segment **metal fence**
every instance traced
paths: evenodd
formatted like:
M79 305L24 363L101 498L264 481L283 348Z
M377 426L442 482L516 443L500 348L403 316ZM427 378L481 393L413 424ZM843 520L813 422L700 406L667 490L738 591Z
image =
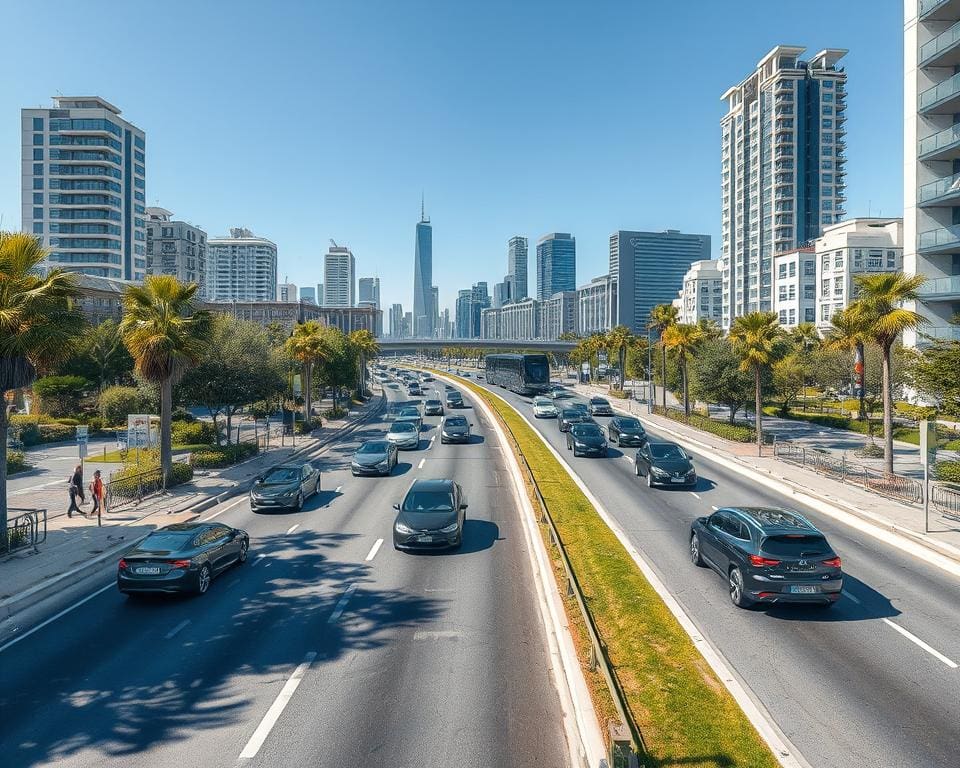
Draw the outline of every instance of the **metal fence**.
M941 485L933 485L931 488L930 503L935 509L946 517L956 520L960 520L960 489L953 488Z
M844 483L860 486L867 490L901 501L913 504L923 504L923 482L906 476L895 474L890 475L864 465L849 461L843 456L838 457L788 442L776 441L774 445L774 454L778 459L804 467Z
M29 509L9 508L6 532L6 546L0 541L0 554L7 555L23 549L33 549L34 553L38 551L38 545L45 541L47 533L47 509Z
M159 466L136 474L116 477L117 473L113 473L105 488L106 495L105 502L107 509L113 510L128 504L139 503L147 496L159 492L163 486L163 474Z

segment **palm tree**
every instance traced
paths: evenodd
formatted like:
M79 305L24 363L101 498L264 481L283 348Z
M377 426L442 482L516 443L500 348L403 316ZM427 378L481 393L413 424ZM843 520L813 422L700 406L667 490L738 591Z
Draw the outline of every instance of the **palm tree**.
M867 326L862 315L847 310L835 311L831 317L831 327L828 331L824 342L827 349L850 352L854 352L855 366L859 363L859 371L854 370L858 374L859 396L859 419L864 422L867 418L866 404L865 369L865 344L867 340Z
M605 334L604 341L606 347L617 354L618 364L620 374L621 390L625 379L625 370L627 349L635 336L627 326L619 325L611 329ZM609 379L609 389L612 389L612 378Z
M723 336L723 331L719 323L715 319L703 317L698 320L697 324L702 334L704 341L718 339Z
M679 314L679 309L671 304L661 304L653 307L648 323L648 327L657 332L661 340L661 376L663 389L662 402L663 408L666 409L667 370L667 350L662 341L663 334L666 329L677 322Z
M285 343L286 352L302 366L302 379L304 395L305 420L309 421L312 417L313 370L315 364L323 349L323 326L317 321L312 320L296 324L291 334Z
M851 304L849 311L865 324L867 337L879 346L882 356L883 415L885 450L885 466L887 473L893 474L893 435L892 348L905 330L916 328L925 322L924 318L916 312L902 307L903 303L918 300L918 291L926 279L923 275L908 276L900 273L861 274L855 278L858 299Z
M736 318L731 326L729 338L735 352L740 359L741 370L753 373L755 388L755 406L756 436L758 455L762 455L762 374L778 357L778 345L784 335L775 312L754 312Z
M665 348L675 352L681 369L682 377L684 412L688 417L690 412L689 401L688 373L687 366L689 358L704 339L702 330L699 325L689 324L674 324L666 328L662 337L662 342Z
M189 365L197 362L203 353L212 318L209 312L195 309L194 298L199 286L194 283L184 284L171 275L148 275L142 286L132 285L125 289L123 300L124 314L120 324L120 331L125 345L133 358L135 369L145 380L160 385L160 456L163 484L165 489L172 469L171 435L172 393L173 386Z
M798 349L805 368L809 365L809 358L810 352L817 349L820 345L822 341L818 330L815 324L811 322L802 322L789 332L790 340L795 344ZM806 376L804 376L803 389L803 400L806 401Z
M359 354L359 366L360 370L359 383L360 396L364 398L366 391L366 380L367 376L366 363L376 357L380 350L379 346L373 334L367 329L355 330L349 334L349 340Z
M72 300L77 294L73 274L55 268L42 275L38 267L47 255L37 238L27 234L0 232L0 552L7 547L7 443L9 424L8 393L31 385L37 377L37 366L69 355L83 328L83 317L72 307Z

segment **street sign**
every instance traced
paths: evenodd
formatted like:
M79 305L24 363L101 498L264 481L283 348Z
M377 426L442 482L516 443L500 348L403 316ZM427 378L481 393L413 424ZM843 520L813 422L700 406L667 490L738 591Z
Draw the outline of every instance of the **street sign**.
M88 439L88 427L85 425L78 425L75 427L76 431L76 438L78 442L86 442Z
M150 447L155 440L151 432L151 416L148 414L130 414L128 417L127 440L126 439L127 448L142 447Z
M78 454L80 459L86 458L88 454L88 442L85 440L81 441L78 441Z

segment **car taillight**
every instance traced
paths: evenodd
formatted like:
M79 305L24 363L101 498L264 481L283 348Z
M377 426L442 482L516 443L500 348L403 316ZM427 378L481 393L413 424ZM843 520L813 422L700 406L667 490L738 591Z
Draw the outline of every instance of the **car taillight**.
M757 555L750 555L750 564L757 567L771 567L779 565L780 561L778 560L767 558Z
M838 556L821 562L828 567L841 568L841 558Z
M118 566L120 570L124 570L128 568L128 565L125 559L121 558L119 561Z
M173 560L168 563L174 568L189 568L191 564L191 560L187 559L182 559L178 560Z

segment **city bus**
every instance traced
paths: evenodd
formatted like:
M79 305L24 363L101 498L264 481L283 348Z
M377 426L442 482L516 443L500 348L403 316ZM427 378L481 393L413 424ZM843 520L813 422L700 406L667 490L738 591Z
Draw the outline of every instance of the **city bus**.
M494 354L485 356L486 379L488 383L503 387L521 395L542 394L550 389L550 368L547 355L541 354Z

